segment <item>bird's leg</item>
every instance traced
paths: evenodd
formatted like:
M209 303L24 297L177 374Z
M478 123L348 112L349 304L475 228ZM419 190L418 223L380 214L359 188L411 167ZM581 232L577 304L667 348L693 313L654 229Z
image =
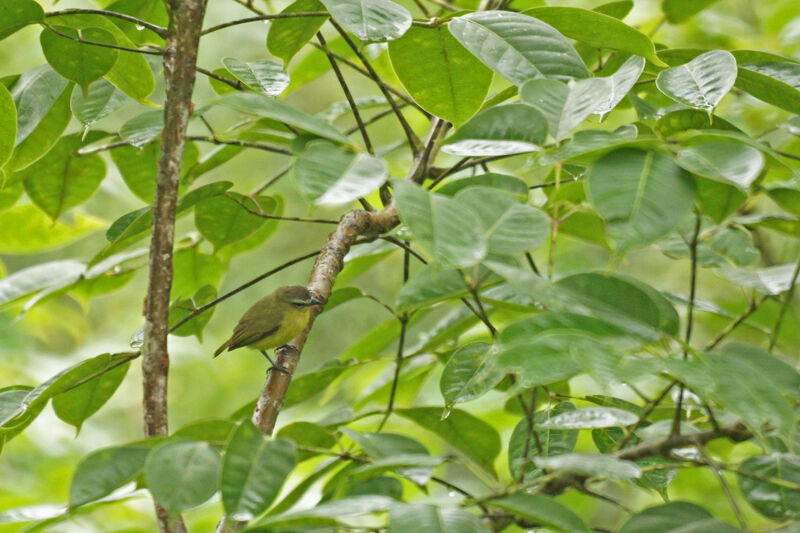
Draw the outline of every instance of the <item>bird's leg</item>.
M291 344L284 344L277 349L280 350L285 350L283 349L290 350L296 352L300 351L297 347Z
M291 372L286 368L282 366L277 365L268 354L265 350L260 350L262 354L268 360L271 365L270 370L274 369L278 371L286 374L291 375Z

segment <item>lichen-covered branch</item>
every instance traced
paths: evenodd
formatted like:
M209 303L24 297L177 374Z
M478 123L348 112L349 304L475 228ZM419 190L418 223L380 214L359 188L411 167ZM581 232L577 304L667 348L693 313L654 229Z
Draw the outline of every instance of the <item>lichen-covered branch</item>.
M167 390L169 363L167 346L170 293L173 277L172 262L177 196L188 123L190 118L198 48L205 7L205 0L168 0L167 5L170 19L164 54L164 74L166 85L165 119L153 209L153 223L150 249L149 282L145 307L145 321L142 351L144 430L146 437L164 436L168 433L167 414ZM186 531L180 518L171 520L166 510L156 505L159 530L163 532Z

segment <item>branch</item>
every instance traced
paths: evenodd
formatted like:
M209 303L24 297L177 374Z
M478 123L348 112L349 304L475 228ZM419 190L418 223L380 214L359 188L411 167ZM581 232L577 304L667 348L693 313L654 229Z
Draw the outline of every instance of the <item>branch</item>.
M203 31L201 35L205 35L230 27L253 22L274 20L277 19L305 17L324 17L326 18L330 16L327 11L319 11L315 12L297 12L270 14L265 14L231 21L214 26Z
M769 351L772 352L776 344L783 320L787 311L791 304L793 297L796 283L800 274L800 259L798 262L793 273L790 286L785 296L785 299L781 308L775 325L773 329L769 344Z
M187 129L191 111L197 57L205 4L204 0L167 0L167 7L170 20L164 54L164 75L166 86L165 121L156 181L147 296L145 304L145 318L142 351L144 425L146 437L161 437L168 435L167 394L169 362L168 347L168 327L170 296L173 274L172 261L177 197ZM173 517L163 508L156 503L156 512L159 529L162 533L187 531L182 519Z
M198 136L189 136L185 140L204 142L220 145L229 145L252 148L284 155L294 155L290 150L260 143L250 141L238 140L224 140L212 137Z
M162 38L166 38L167 34L167 29L144 20L122 13L112 11L93 9L80 9L75 8L52 12L44 14L46 18L71 15L94 14L109 17L117 18L125 21L130 22L147 29L155 33Z
M86 40L79 36L77 37L72 36L59 31L49 24L42 22L41 25L45 27L57 35L83 44L101 47L142 54L162 56L165 52L158 50L145 50L120 46L115 44Z
M197 66L197 71L202 74L208 77L216 80L226 84L235 89L240 91L245 89L244 85L239 81L230 79L203 68Z

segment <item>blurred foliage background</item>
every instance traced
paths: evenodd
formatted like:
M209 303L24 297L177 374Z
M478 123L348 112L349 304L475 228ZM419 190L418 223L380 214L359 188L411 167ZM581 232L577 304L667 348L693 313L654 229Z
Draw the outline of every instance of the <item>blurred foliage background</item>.
M21 316L19 306L0 311L0 386L15 383L38 384L64 367L96 354L125 350L131 335L141 324L147 269L140 267L125 286L89 302L73 293L57 296ZM7 444L0 459L0 510L44 502L61 505L67 500L71 473L79 459L93 449L142 437L141 386L138 364L134 364L120 389L100 412L87 421L78 435L47 409L23 435ZM172 364L170 379L170 423L172 431L201 418L226 417L256 397L264 382L266 363L256 351L243 350L212 360L212 350L226 338L241 313L257 299L283 284L305 283L312 263L307 260L224 302L216 310L200 344L194 337L170 337ZM735 50L741 48L769 51L800 59L800 4L794 0L721 0L685 24L663 24L659 0L637 0L626 22L654 34L654 41L676 47ZM144 205L129 193L112 163L108 175L91 201L76 210L97 219L98 229L69 244L44 253L8 253L2 236L23 228L0 228L0 272L10 272L55 259L89 259L105 242L103 228L120 215ZM377 304L360 298L321 315L301 359L300 374L344 353L375 326L390 318ZM320 248L329 227L281 222L274 236L264 245L233 258L218 289L221 294L288 259ZM329 391L280 414L280 426L296 420L317 420L352 405L391 379L394 338L387 336L383 350L387 361L346 371ZM328 71L324 54L308 47L291 63L292 84L284 98L315 114L344 99L334 76ZM219 68L221 58L233 56L246 61L266 57L267 24L255 23L219 32L202 41L199 64L209 69ZM151 531L151 502L143 497L58 525L53 531ZM618 270L637 275L663 290L684 296L688 289L689 261L671 261L652 247L629 254ZM246 191L259 186L286 163L278 156L250 150L202 177L201 183L222 179L233 181L237 190ZM669 490L670 498L700 501L719 518L734 522L730 508L710 470L682 470ZM750 133L762 132L790 118L788 113L750 98L727 99L716 113ZM402 254L395 252L362 273L345 269L343 280L390 302L402 283ZM0 76L18 74L45 62L38 45L39 28L31 25L7 39L0 48ZM560 242L555 266L557 276L588 267L605 268L610 258L609 250L566 236ZM718 302L734 316L746 303L744 291L708 270L700 270L698 299ZM517 420L492 394L463 408L493 422L506 442ZM574 492L562 498L597 523L616 527L626 515L614 507ZM759 243L767 265L796 261L799 241L761 230ZM299 195L290 174L268 191L285 197L288 215L338 217L339 211L312 208ZM436 370L427 376L419 391L400 392L399 405L441 405ZM250 13L229 0L210 0L206 26ZM547 179L523 157L491 165L514 172L532 184ZM795 306L786 319L780 345L783 353L797 353L800 337ZM193 529L210 532L221 510L213 505L185 513ZM455 308L442 305L411 328L409 346L415 346L432 325ZM709 313L698 313L697 340L712 339L726 321ZM127 119L147 109L132 101L124 110L96 126L113 132ZM382 148L401 136L391 118L372 130L375 143ZM383 44L367 47L382 75L395 80ZM778 304L766 304L755 314L751 323L769 328L775 321ZM388 152L391 175L402 178L410 162L404 152ZM659 495L639 490L625 497L636 509L659 500ZM194 100L200 103L215 96L206 78L199 75ZM590 379L572 380L572 394L582 395L600 392ZM356 95L375 94L366 79L346 74ZM766 335L756 327L744 326L736 337L763 343ZM551 1L547 4L593 8L603 0ZM615 115L606 128L635 120L633 109ZM56 7L42 2L46 10L86 6L83 1L61 0ZM744 509L750 524L767 527L764 518L749 508ZM178 240L194 230L189 216L178 224ZM779 141L797 153L800 141L788 135ZM430 435L416 435L435 451L442 445ZM263 10L280 11L287 2L266 1ZM407 111L411 124L424 127L421 115ZM509 84L496 76L490 94ZM637 398L628 390L614 390L615 396ZM400 1L416 15L420 13L412 1ZM442 167L458 158L441 154ZM160 86L150 99L158 102L164 89ZM456 4L469 9L478 1L462 1ZM522 8L538 3L521 1L511 4ZM0 526L0 531L16 531L19 526ZM385 402L386 394L378 394L372 401ZM403 421L392 419L390 426L403 426ZM577 450L593 446L581 440ZM75 120L68 131L80 131ZM312 468L304 462L298 474ZM621 486L609 484L609 491L613 493ZM473 334L484 334L477 325Z

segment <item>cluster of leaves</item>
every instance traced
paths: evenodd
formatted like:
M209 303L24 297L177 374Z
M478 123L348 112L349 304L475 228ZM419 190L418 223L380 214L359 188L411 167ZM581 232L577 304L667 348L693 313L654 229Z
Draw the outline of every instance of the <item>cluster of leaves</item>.
M473 2L435 2L437 14L424 20L392 0L298 0L270 18L266 49L275 59L219 58L224 68L206 72L217 96L195 107L182 170L177 216L193 214L195 231L178 242L170 319L173 334L201 338L217 302L220 283L234 256L261 246L283 224L332 221L284 216L285 199L262 192L289 171L307 204L347 208L363 199L395 207L403 224L387 239L353 249L326 310L369 295L349 282L394 254L426 264L406 271L387 319L326 366L294 379L284 405L286 409L344 385L346 377L386 366L383 352L398 344L392 376L360 394L350 407L317 421L287 424L270 440L249 423L252 403L226 419L196 422L168 437L97 450L82 460L73 474L69 505L46 516L17 509L0 516L0 523L36 520L39 528L129 498L132 481L173 514L202 505L219 492L226 515L255 531L367 528L392 531L455 532L545 527L557 531L590 531L589 517L553 498L569 487L596 497L595 485L612 483L665 496L680 469L702 466L716 472L733 471L744 499L764 518L787 525L800 522L800 462L797 424L800 378L795 361L776 353L800 264L776 264L763 254L762 231L792 247L800 234L800 189L797 185L797 117L756 136L715 113L720 108L769 106L800 115L800 62L755 50L670 49L624 21L634 2L613 2L591 10L525 1L482 1L493 9L474 11ZM150 105L158 70L167 15L160 2L113 1L106 12L45 12L34 0L6 0L0 8L0 39L30 24L42 24L41 47L48 64L0 80L0 253L17 254L56 249L106 224L75 209L92 198L107 174L106 150L132 195L149 205L120 216L106 228L107 243L88 261L69 259L37 264L0 279L0 305L29 310L64 293L87 299L121 288L144 265L164 119L161 110L143 110L109 133L96 126L124 107ZM52 400L57 417L78 429L114 395L138 351L88 358L35 388L15 385L0 390L0 447L24 430ZM691 502L652 505L628 518L620 531L737 530ZM287 169L248 195L232 181L197 182L249 148L292 159ZM659 261L690 261L684 296L660 290L659 281L616 272L630 254L655 252ZM349 101L316 115L276 97L334 69ZM701 268L748 295L742 312L696 296ZM556 247L565 240L604 253L605 263L561 272ZM517 423L505 444L497 426L457 405L482 399L471 406L498 404ZM685 21L714 2L664 0L663 15L671 24ZM376 83L377 93L353 99L337 65L352 67ZM399 124L388 147L373 148L368 125L393 115ZM700 313L726 321L704 347L691 337ZM454 453L433 455L404 422L434 433ZM441 403L414 403L430 376L439 375ZM423 154L428 158L420 173L401 180L390 176ZM747 324L761 336L749 344L724 342ZM456 497L425 501L429 485L457 492ZM705 443L727 436L730 447L713 458ZM378 432L363 431L363 418L382 419ZM317 34L320 46L289 65ZM310 509L305 503L320 483L322 498ZM761 308L773 319L767 325L752 320ZM638 392L640 404L620 392L626 386ZM352 115L357 125L344 132L341 119ZM418 124L432 125L423 147ZM365 123L358 110L381 109ZM389 416L398 432L380 432ZM745 528L737 496L730 502ZM314 461L311 473L299 475L305 461ZM299 482L281 490L293 471ZM405 340L421 330L416 347ZM332 29L330 44L318 32Z

